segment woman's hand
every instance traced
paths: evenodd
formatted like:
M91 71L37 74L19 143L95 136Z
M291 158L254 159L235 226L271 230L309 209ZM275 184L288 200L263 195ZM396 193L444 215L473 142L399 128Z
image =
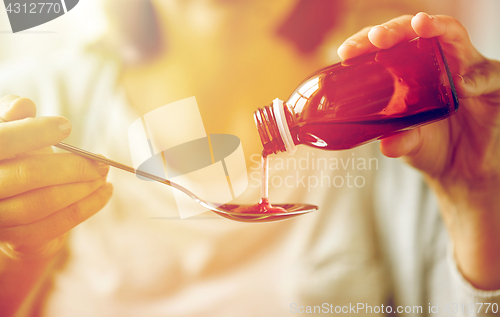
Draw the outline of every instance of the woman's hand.
M446 16L430 16L421 12L415 16L403 16L372 28L366 28L350 38L340 47L338 52L341 58L347 59L378 49L391 47L399 42L408 40L418 36L426 38L438 37L445 53L455 83L460 105L459 112L445 120L392 136L382 140L380 147L383 154L390 157L403 157L410 164L423 172L431 188L437 193L443 217L455 245L455 256L460 269L465 277L476 287L484 289L500 289L500 62L486 59L473 47L466 30L457 20Z
M65 233L97 212L106 204L112 193L112 186L106 183L106 176L110 167L72 154L54 154L49 147L63 140L70 134L71 126L68 120L62 117L43 117L35 118L36 107L30 99L8 96L0 99L0 252L0 256L5 255L12 259L48 257L54 254L60 249Z

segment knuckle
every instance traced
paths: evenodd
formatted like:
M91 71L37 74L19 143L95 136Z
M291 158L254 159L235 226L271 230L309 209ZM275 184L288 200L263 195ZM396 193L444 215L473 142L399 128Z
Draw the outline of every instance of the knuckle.
M463 27L462 23L457 19L455 17L449 16L445 16L445 19L447 19L447 22L451 24L456 24L458 26Z
M84 158L77 156L74 159L74 167L77 177L79 181L85 180L88 172L89 172L88 164L88 160Z
M104 207L111 196L109 192L104 190L100 188L93 193L81 200L67 207L65 211L66 219L70 226L75 226L84 221L91 216L96 213ZM93 189L90 186L89 189Z
M81 204L82 203L75 203L67 208L66 214L67 220L70 225L76 225L80 223L84 220L84 210Z
M365 27L360 30L355 34L349 37L347 40L352 40L359 39L361 37L366 37L369 32L373 27L374 26L368 26L366 27Z
M39 203L41 205L37 207L39 208L46 208L51 209L55 208L60 205L61 201L59 189L56 187L49 187L45 190L41 192L39 199Z
M398 17L381 24L382 26L386 26L387 28L391 28L399 30L399 29L403 29L408 27L411 25L411 21L413 17L413 15L403 15Z
M113 190L112 186L108 185L103 185L96 191L97 197L97 201L95 213L103 208L104 208L109 201L112 196L113 192Z
M97 194L99 209L103 208L106 204L111 196L111 191L99 190L98 189Z
M9 145L8 142L9 137L8 136L6 133L2 133L2 131L0 128L0 149L2 149L2 151L6 151L7 150ZM0 121L1 123L1 118Z
M22 245L28 245L32 243L37 240L34 233L28 230L23 226L19 227L4 228L2 233L3 233L0 237L3 246L8 248L11 252L15 253L16 248ZM2 248L4 251L6 250Z
M368 33L373 27L373 25L369 25L371 26L367 26L361 29L362 30L358 33L365 34L363 33Z
M0 98L0 104L2 105L7 104L7 105L19 98L21 98L17 95L11 94L7 95L5 95Z
M461 34L461 37L464 38L464 37L469 38L469 36L467 28L459 21L455 18L452 17L452 24L456 25L459 31L459 34Z
M15 165L14 172L16 179L22 182L20 183L33 185L34 184L40 184L43 177L42 173L42 169L38 161L30 157L26 157L21 163Z
M0 200L0 224L2 224L6 223L6 218L7 218L5 214L9 211L8 210L5 205L6 204L1 203L2 201Z

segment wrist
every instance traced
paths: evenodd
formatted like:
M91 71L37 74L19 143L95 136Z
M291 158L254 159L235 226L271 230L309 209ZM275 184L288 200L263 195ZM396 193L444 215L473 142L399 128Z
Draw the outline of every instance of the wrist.
M454 254L458 268L465 279L475 287L484 290L493 290L500 289L500 186L492 182L474 185L470 184L461 187L458 181L451 186L444 187L440 184L430 181L431 186L437 194L441 212L448 231L455 247Z
M57 241L35 247L35 246L16 248L5 243L0 243L0 309L4 316L14 316L22 306L29 302L39 286L48 275L61 254L61 242Z

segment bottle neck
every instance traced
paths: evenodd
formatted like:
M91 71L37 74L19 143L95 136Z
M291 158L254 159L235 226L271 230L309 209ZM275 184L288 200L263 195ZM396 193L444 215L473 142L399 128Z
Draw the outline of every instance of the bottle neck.
M258 109L254 113L254 118L264 150L263 151L264 155L274 154L280 152L285 152L292 154L296 151L296 146L290 131L290 122L288 122L285 110L285 104L280 99L275 99L272 104Z

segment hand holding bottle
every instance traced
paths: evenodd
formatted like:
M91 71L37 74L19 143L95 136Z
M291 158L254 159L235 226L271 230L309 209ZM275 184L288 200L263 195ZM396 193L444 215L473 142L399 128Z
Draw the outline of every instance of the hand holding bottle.
M445 120L392 136L382 140L380 147L383 154L390 157L402 157L411 165L421 170L425 175L430 186L437 194L444 220L455 246L455 257L462 273L474 286L484 289L500 289L500 182L500 62L485 58L474 48L464 27L455 19L445 16L430 16L424 13L420 13L415 16L402 16L378 26L365 28L345 41L338 51L340 58L347 59L376 50L389 48L398 43L418 36L426 38L438 37L445 52L460 100L460 108L457 114Z

